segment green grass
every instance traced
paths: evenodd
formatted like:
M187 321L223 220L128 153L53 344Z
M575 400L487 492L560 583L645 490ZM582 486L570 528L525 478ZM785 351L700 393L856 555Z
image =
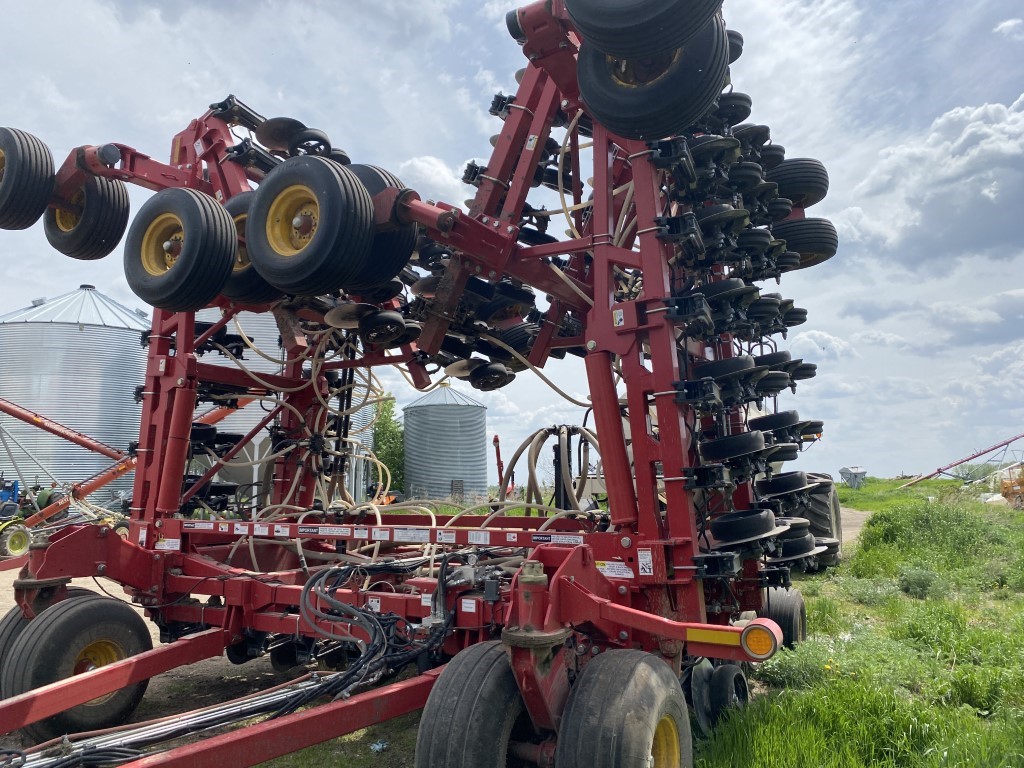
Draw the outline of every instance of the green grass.
M795 650L782 652L752 673L762 692L750 707L734 715L709 738L696 738L699 768L742 765L746 768L855 768L873 766L900 768L1016 768L1024 765L1024 515L1006 507L983 505L956 493L957 482L930 481L900 492L899 482L870 479L862 490L841 489L842 504L876 511L865 526L859 543L842 567L823 576L800 580L808 605L809 639Z
M729 717L709 738L695 733L696 766L706 768L1024 768L1024 515L1011 509L983 505L958 496L956 481L931 481L900 491L901 481L870 479L862 490L839 489L843 505L876 512L864 527L860 545L849 550L844 565L823 575L795 579L807 598L809 638L794 651L784 651L751 673L757 697L748 708ZM418 715L411 715L266 763L273 768L401 768L412 765ZM387 744L377 753L370 745Z

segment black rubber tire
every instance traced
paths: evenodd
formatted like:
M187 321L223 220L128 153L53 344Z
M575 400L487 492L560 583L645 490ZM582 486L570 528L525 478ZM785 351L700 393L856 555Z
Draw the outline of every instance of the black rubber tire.
M191 189L173 188L159 191L143 205L129 228L124 255L124 270L128 284L137 296L153 306L173 312L194 311L205 307L220 294L232 270L237 242L234 222L223 206L212 197ZM163 243L180 237L181 249L175 260L169 261L163 251Z
M504 328L497 337L523 357L528 357L532 349L533 344L540 329L536 323L524 322ZM506 367L515 372L526 370L527 366L517 358L514 357L505 363Z
M122 659L152 649L152 641L146 623L128 604L118 600L92 595L73 597L55 604L41 613L21 632L10 649L0 680L0 692L6 698L73 676L76 667L96 662L97 655ZM148 682L143 680L93 702L76 707L25 727L22 732L38 742L70 733L106 728L125 722L132 714L144 695ZM90 650L94 655L91 660L83 655Z
M726 278L699 287L692 290L692 294L699 294L704 296L708 302L746 291L749 285L739 278Z
M741 374L755 367L753 359L745 354L732 358L696 363L692 367L691 379L696 380L707 378L717 379L727 376Z
M744 39L742 34L736 30L730 29L727 32L729 43L729 65L734 63L742 56L744 45Z
M737 125L748 119L752 111L752 98L747 94L739 92L722 93L718 99L718 105L712 114L713 119L730 126Z
M288 143L290 156L309 155L330 157L332 153L332 146L329 138L326 133L317 129L311 129L307 128L298 132L291 137Z
M353 292L366 291L386 283L398 275L408 263L415 249L419 229L414 222L391 229L387 229L376 233L373 239L369 263L363 275L347 284L346 288ZM389 188L404 189L405 185L396 176L381 168L371 165L351 164L346 167L356 176L372 197Z
M654 79L641 83L624 81L615 74L620 61L585 43L581 46L577 64L577 73L581 96L591 116L614 133L629 139L655 140L682 133L712 107L724 84L728 67L728 39L720 16L713 16L695 37L673 55L664 72Z
M260 185L248 216L246 236L250 260L267 282L284 293L298 295L323 295L346 287L352 282L358 282L367 269L374 236L374 221L371 196L357 177L345 167L325 158L310 155L290 158L274 168ZM292 227L292 218L302 210L313 213L313 229L306 235Z
M383 310L364 315L359 321L359 335L365 344L386 345L403 335L406 329L404 317L399 313L391 310Z
M791 199L795 206L808 208L822 201L827 195L829 188L829 178L826 167L818 160L807 158L793 158L784 160L765 175L768 181L777 183L780 197Z
M712 726L717 725L729 713L743 709L749 701L750 693L746 678L741 667L735 664L723 664L715 668L710 681L709 691L710 711L710 718Z
M667 664L652 654L636 650L612 650L593 658L571 689L564 711L557 743L555 763L560 768L646 768L651 765L693 766L692 744L687 706L681 685Z
M765 366L774 371L782 371L787 363L793 361L793 353L784 349L778 352L767 352L763 354L754 355L754 366Z
M472 371L469 376L470 383L473 387L482 391L492 391L503 387L509 384L515 379L515 375L503 363L491 363L479 366Z
M833 257L837 252L839 243L837 231L830 220L816 218L806 218L786 221L775 224L772 229L775 237L786 241L788 249L799 253L801 258L801 269L819 264Z
M16 606L8 611L0 621L0 680L2 680L4 662L15 640L29 624L30 620L26 619L22 613L20 607ZM97 594L90 590L78 587L67 587L67 598L86 596L94 596ZM4 698L1 693L0 698Z
M643 58L677 49L699 32L702 28L720 9L723 0L565 0L566 8L581 38L604 53L621 58Z
M414 768L501 768L526 765L507 753L510 739L527 740L532 733L532 727L505 649L499 640L473 645L459 653L445 667L431 691L421 717L416 743Z
M761 147L759 154L760 156L760 163L765 171L769 172L777 167L785 158L785 147L777 144L768 144Z
M31 534L26 526L16 522L6 525L0 533L0 557L17 557L26 554L31 541Z
M792 649L799 643L806 639L806 609L802 595L798 590L790 588L772 587L767 590L766 601L766 606L758 615L776 621L782 630L784 647Z
M727 513L713 519L710 524L711 534L720 542L725 543L744 540L763 535L772 531L775 527L775 518L772 512L766 509L754 509Z
M808 485L806 474L800 470L773 475L770 479L756 481L756 488L759 495L776 495L794 492Z
M54 178L54 162L48 147L35 136L14 128L0 127L0 229L19 230L32 226L46 211L53 192Z
M799 415L797 411L784 411L753 418L748 421L748 428L751 430L758 430L764 432L770 432L775 430L788 428L796 425L799 421Z
M700 444L698 448L701 457L704 462L720 462L762 450L765 446L763 432L752 431L706 441Z
M71 202L82 208L80 214L51 208L46 209L43 218L45 236L52 247L67 256L80 260L95 260L107 256L118 246L126 230L129 216L130 204L126 186L122 181L99 176L87 175L83 185L72 197Z
M792 385L792 380L789 374L781 371L769 371L755 383L755 392L759 395L775 395L788 388Z
M247 191L234 196L223 205L234 222L237 244L232 270L222 291L222 295L230 300L244 304L261 304L277 300L283 297L283 293L269 284L256 270L249 258L246 240L246 229L249 212L255 197L255 192Z

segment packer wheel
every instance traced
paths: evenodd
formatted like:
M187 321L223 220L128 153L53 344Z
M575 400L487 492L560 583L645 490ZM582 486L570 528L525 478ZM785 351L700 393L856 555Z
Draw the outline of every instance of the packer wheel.
M613 650L592 658L571 690L566 705L557 744L556 765L562 768L677 768L693 765L692 744L686 703L680 683L667 664L651 654L635 650Z
M772 587L767 590L766 607L758 614L776 622L783 631L783 644L786 648L793 649L799 643L806 639L806 609L802 595L798 590L790 588Z
M231 272L237 245L236 230L230 214L212 197L191 189L173 188L159 191L140 209L128 232L124 257L124 269L127 281L135 294L151 305L172 312L195 311L208 305L222 290Z
M6 698L118 661L151 649L152 643L146 623L129 605L118 600L92 595L70 597L46 609L24 628L10 647L0 678L0 693ZM149 682L142 681L27 726L22 731L35 741L43 741L69 733L106 728L125 722L137 708Z

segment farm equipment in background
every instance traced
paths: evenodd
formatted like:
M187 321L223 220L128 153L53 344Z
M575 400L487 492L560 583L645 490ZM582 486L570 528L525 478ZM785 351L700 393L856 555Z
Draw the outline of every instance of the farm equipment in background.
M145 765L250 765L424 706L415 759L418 768L518 765L597 768L692 764L688 701L705 730L749 696L743 668L803 639L803 598L790 587L789 566L827 553L798 512L832 482L772 468L795 457L822 426L776 408L778 396L815 375L815 366L777 349L776 339L806 320L806 310L755 285L831 259L839 245L831 222L804 214L828 192L828 175L819 161L787 157L767 126L749 123L751 97L731 89L730 66L742 53L742 36L724 27L719 2L642 0L627 15L605 0L553 0L510 12L507 26L529 60L515 95L496 95L489 111L503 123L487 165L469 164L464 180L477 189L467 211L423 200L387 170L354 162L324 134L292 118L265 118L233 97L216 104L174 138L169 164L122 144L78 147L55 173L47 148L29 133L1 128L0 227L25 228L42 215L49 243L72 258L95 259L113 251L128 225L127 181L156 191L127 230L124 265L135 294L154 305L129 536L124 540L97 526L64 526L34 547L16 585L17 609L0 620L0 723L40 741L128 720L153 674L223 653L238 664L265 654L281 670L315 660L334 671L238 702L178 716L173 736L245 720L247 727L145 756ZM581 435L599 453L609 509L580 510L572 481L563 487L565 508L503 500L443 512L429 503L355 504L339 493L348 416L384 395L371 369L396 364L422 390L443 373L488 392L567 354L584 359L594 426ZM243 364L227 325L240 310L275 314L285 353L279 374L256 373ZM62 751L114 764L131 762L169 734L160 723L66 741ZM192 420L198 402L229 407L243 400L258 401L267 413L247 435L229 435ZM260 490L242 505L236 484L219 479L245 445L268 435ZM146 624L125 602L67 589L71 577L113 578L159 628L164 645L152 649ZM195 310L221 307L221 321L199 326ZM223 354L235 368L204 364L203 354ZM552 235L552 219L565 219L568 240ZM421 674L398 680L394 675L412 664Z

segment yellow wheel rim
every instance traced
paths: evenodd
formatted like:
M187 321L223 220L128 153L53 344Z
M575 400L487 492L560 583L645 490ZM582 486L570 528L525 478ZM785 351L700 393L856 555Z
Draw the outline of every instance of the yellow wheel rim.
M69 201L76 209L75 211L58 208L55 209L55 223L60 230L66 233L72 232L80 223L85 202L85 194L84 189L79 188Z
M315 193L306 185L293 185L283 190L271 203L266 222L266 231L268 242L276 254L286 257L291 257L301 253L309 244L317 231L320 214L320 207Z
M677 725L671 717L667 716L661 718L655 730L651 751L654 768L681 768L680 747L680 739Z
M233 272L238 273L249 267L250 263L245 242L245 234L247 215L241 214L233 218L235 225L238 241L236 252L236 256L233 268Z
M172 213L165 213L156 217L148 226L143 237L141 251L141 263L146 272L155 277L160 277L172 269L185 243L182 221Z
M127 658L127 654L121 645L110 640L96 640L84 647L77 655L74 664L72 674L77 675L102 667ZM91 705L101 704L117 694L115 692L97 698L87 703Z
M14 530L10 534L7 541L7 550L11 556L19 556L28 551L31 541L28 531L20 526Z

